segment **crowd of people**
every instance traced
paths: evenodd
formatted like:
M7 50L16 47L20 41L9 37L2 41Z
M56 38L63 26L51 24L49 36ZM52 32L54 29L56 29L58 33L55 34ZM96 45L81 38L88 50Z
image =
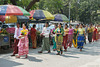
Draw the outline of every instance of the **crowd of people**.
M84 44L86 44L86 41L87 37L90 44L95 41L99 41L97 40L100 39L100 25L95 25L89 24L91 25L86 25L80 24L75 26L77 27L73 28L72 25L70 25L69 26L66 24L65 23L64 28L61 23L57 24L59 25L55 24L55 28L52 29L52 31L49 27L49 23L45 23L45 27L43 29L41 34L40 35L42 38L42 48L39 52L38 50L38 53L44 53L42 52L46 50L47 51L49 52L47 53L51 53L50 46L50 39L52 39L53 45L53 51L57 51L57 55L63 54L63 46L64 48L64 52L67 52L67 50L68 47L71 48L73 44L75 48L80 49L81 52L84 47ZM17 55L16 58L19 58L23 55L25 55L25 58L29 57L27 55L29 51L29 42L28 35L32 36L31 37L32 43L32 48L36 49L37 47L37 36L36 34L37 30L35 29L36 27L35 23L32 28L30 29L32 30L28 30L26 27L26 24L23 24L21 29L20 27L20 25L18 22L17 24L17 28L15 29L14 42L14 50L12 55L10 56L16 56L14 55L18 53L18 57Z

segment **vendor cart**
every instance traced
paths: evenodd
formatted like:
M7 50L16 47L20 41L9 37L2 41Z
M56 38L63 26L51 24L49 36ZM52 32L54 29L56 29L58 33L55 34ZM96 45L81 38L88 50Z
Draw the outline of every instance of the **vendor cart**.
M4 34L0 35L0 47L4 49L9 49L10 43L10 35L8 34Z

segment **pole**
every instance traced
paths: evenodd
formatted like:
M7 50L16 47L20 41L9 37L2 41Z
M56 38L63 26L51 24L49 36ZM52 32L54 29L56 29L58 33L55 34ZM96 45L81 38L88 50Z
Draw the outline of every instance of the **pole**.
M69 25L70 23L70 9L71 5L69 1Z

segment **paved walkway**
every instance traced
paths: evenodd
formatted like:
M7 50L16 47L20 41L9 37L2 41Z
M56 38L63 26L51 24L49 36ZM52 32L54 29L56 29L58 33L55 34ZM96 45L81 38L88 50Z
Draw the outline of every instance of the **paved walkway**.
M56 50L55 52L53 51L49 54L46 52L42 53L44 54L38 54L37 52L42 48L34 49L30 49L29 54L28 60L27 58L26 60L23 56L21 59L17 59L14 57L9 56L13 53L7 53L6 52L6 51L1 51L0 52L0 67L100 67L100 40L97 42L95 42L91 44L86 44L84 47L83 51L82 52L78 51L80 50L73 47L68 49L68 52L64 52L64 54L59 56L60 55L56 55ZM7 51L7 52L10 52L11 51ZM52 47L51 48L52 50Z

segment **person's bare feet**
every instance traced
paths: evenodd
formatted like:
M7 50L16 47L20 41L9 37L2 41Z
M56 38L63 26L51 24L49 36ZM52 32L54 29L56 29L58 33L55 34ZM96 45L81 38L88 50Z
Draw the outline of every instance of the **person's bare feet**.
M27 54L25 58L28 58Z
M16 56L14 54L10 56Z
M48 52L49 53L51 53L50 49Z
M38 51L38 53L42 53L42 51Z
M60 55L60 53L55 54L58 55Z
M16 56L16 58L20 58L20 56Z
M82 49L79 50L82 51Z
M61 51L61 54L63 54L63 51Z
M64 51L65 52L67 52L66 48Z
M56 51L56 49L53 49L53 51Z

